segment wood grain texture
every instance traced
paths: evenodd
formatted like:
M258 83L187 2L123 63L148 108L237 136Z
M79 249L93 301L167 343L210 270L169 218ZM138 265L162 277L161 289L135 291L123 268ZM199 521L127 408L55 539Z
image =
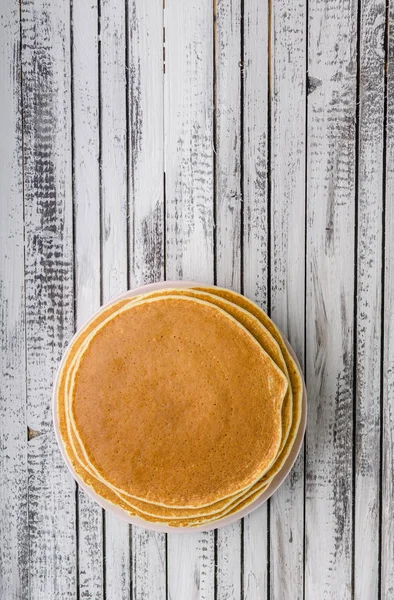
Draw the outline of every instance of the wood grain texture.
M213 531L195 534L175 533L168 534L168 600L180 600L186 598L206 600L215 598L214 573L215 565L214 560Z
M243 58L244 95L243 100L243 285L243 293L256 302L264 309L268 308L269 221L268 172L269 141L268 96L268 75L269 8L268 1L256 2L247 0L244 4L243 31L244 41ZM268 520L267 503L244 519L244 570L243 579L245 600L252 600L266 597L268 593Z
M128 212L127 183L127 120L126 75L126 9L124 0L102 0L100 7L100 80L101 168L101 280L102 299L104 303L127 290L128 284L128 277L127 216ZM131 527L108 511L105 516L105 582L107 599L126 600L130 599L131 571L130 540L131 534Z
M129 53L129 97L128 101L130 130L128 143L129 147L130 249L130 287L164 279L164 229L163 106L164 100L163 77L163 5L159 2L145 2L141 0L132 0L129 7L128 25L129 37L128 43ZM166 598L166 536L134 527L132 539L132 564L133 596L135 600L154 598L160 600Z
M0 0L0 319L1 341L0 415L0 598L7 600L95 599L139 600L384 599L394 598L394 311L394 69L393 6L382 0L297 0L292 3L250 0L151 1L135 0L20 0ZM51 397L55 369L74 330L103 302L131 287L166 278L213 282L242 291L268 311L287 334L306 369L309 400L307 444L289 478L267 504L242 521L217 532L163 535L130 526L103 512L76 489L63 464L52 432Z
M307 234L306 378L309 397L306 448L307 453L305 526L306 530L305 598L351 598L352 594L353 406L354 241L355 207L355 155L357 3L334 1L329 6L320 0L312 0L309 4L309 58L308 73L310 80L308 103L308 179Z
M129 101L130 117L130 234L131 286L162 280L164 275L164 119L164 89L163 85L164 71L163 41L164 37L163 7L160 2L145 2L141 0L132 0L129 11L129 49L130 97Z
M212 2L207 0L192 5L176 0L166 1L165 12L165 112L166 232L166 279L192 279L208 283L213 282L214 255L213 250L213 23ZM210 532L201 534L168 534L168 597L172 600L182 600L186 598L210 599L214 597L214 533Z
M391 3L389 12L390 26L387 30L388 35L385 62L387 80L385 94L386 101L385 170L385 205L384 224L385 228L383 273L384 277L383 300L384 300L382 317L383 321L382 333L383 337L382 404L382 447L381 548L381 598L391 598L394 594L394 525L392 516L394 511L394 31L392 26L394 19L394 7Z
M213 22L212 3L207 0L188 6L178 0L172 0L166 3L165 14L165 138L166 208L167 227L166 232L166 275L168 279L181 279L192 278L204 282L213 282L213 136Z
M26 413L25 326L24 297L24 255L22 153L21 73L19 5L9 2L0 4L0 103L1 107L0 130L0 253L0 410L0 597L12 600L24 600L28 598L28 575L29 567L28 544L27 432Z
M72 3L72 20L73 136L74 230L75 297L76 329L80 328L100 306L101 298L100 263L100 170L99 98L98 7L97 2L84 0ZM103 510L82 490L78 489L78 577L80 599L99 599L103 596L104 576L103 535Z
M214 106L215 150L214 157L215 179L214 183L216 223L215 231L216 255L216 284L239 291L241 290L241 161L241 5L238 0L230 1L219 0L214 5ZM216 539L216 600L228 600L241 598L242 572L242 533L241 520L232 525L218 529Z
M268 548L267 539L268 535L267 512L267 506L264 505L253 512L244 519L244 550L243 573L243 592L245 600L265 599L269 588L268 565Z
M30 556L29 593L31 598L76 598L76 552L75 485L63 462L54 437L51 412L52 387L57 366L74 329L73 290L71 123L70 22L69 5L60 1L28 0L21 3L22 27L22 87L24 122L25 271L26 301L27 411L27 424L39 434L28 443L29 503L29 552Z
M237 0L217 0L215 8L214 37L215 78L214 85L215 122L215 184L216 216L216 269L217 281L219 285L240 291L241 287L241 218L242 208L241 185L241 81L242 74L241 55L241 3Z
M356 387L355 506L354 539L354 565L355 599L378 599L379 587L380 431L381 348L381 269L376 267L382 263L382 242L384 107L385 1L362 2L360 19L359 92L358 197L357 270Z
M305 191L306 125L306 2L299 1L291 4L272 3L271 36L272 43L271 108L272 125L271 147L271 316L289 339L302 365L304 364L305 279ZM303 599L304 506L304 455L302 451L296 464L282 487L275 493L270 502L270 583L271 599Z
M130 136L129 143L130 165L130 279L132 287L163 279L164 275L164 213L163 160L163 10L160 3L145 3L138 0L132 1L130 6L129 21L129 56L130 98L129 102ZM133 598L166 598L166 536L134 527L132 540L133 572Z

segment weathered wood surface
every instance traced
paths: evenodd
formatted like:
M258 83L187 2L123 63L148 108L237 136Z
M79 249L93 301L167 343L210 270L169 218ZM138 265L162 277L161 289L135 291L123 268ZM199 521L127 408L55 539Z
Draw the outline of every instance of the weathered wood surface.
M184 279L213 283L214 271L214 209L213 86L213 27L212 2L208 0L190 4L173 0L167 0L164 19L165 35L164 124L165 189L166 205L166 278L171 280ZM214 532L197 534L190 533L168 535L168 593L170 598L213 598L215 588L214 543Z
M382 387L381 410L382 435L381 440L381 512L380 535L381 561L380 584L381 598L389 598L394 595L394 529L392 517L394 509L394 367L394 311L393 307L394 289L394 30L386 25L385 56L386 82L385 96L384 167L383 171L385 176L384 184L383 221L383 254L382 285L383 289L382 302L382 331L381 345L383 353L382 361L381 382ZM392 25L394 18L394 8L391 4L388 16Z
M271 25L271 36L272 72L270 80L272 88L271 107L271 252L270 260L271 278L270 308L272 317L289 339L303 367L304 366L305 328L305 197L306 190L305 171L307 141L306 136L306 104L307 84L306 73L307 57L306 4L300 1L291 3L273 2ZM289 477L270 501L270 554L271 574L269 583L272 598L302 598L304 581L303 564L304 540L304 455L302 451Z
M308 137L307 160L308 181L306 215L306 381L310 398L306 439L305 554L305 595L306 599L337 597L344 600L352 597L352 549L354 481L353 465L354 447L354 349L355 239L356 183L357 47L357 2L333 2L328 12L325 0L309 1L308 89Z
M164 58L163 54L164 16L161 3L142 0L132 0L128 5L127 74L128 78L127 97L129 132L128 147L129 151L128 166L130 287L165 279L165 232L164 149ZM132 600L166 599L167 575L166 535L133 527L131 555L132 559Z
M93 312L99 309L101 302L100 236L100 164L99 107L100 103L98 37L98 2L73 2L71 14L72 71L73 75L72 96L73 132L73 174L74 208L75 320L76 328L81 327ZM102 509L81 490L77 491L77 511L78 567L80 598L100 598L104 587L104 552L103 535L104 517Z
M100 105L100 179L101 217L100 221L101 243L101 301L105 302L128 289L128 224L127 220L128 208L128 184L127 180L128 168L127 138L126 37L127 30L125 3L119 0L103 0L100 4L99 40L100 46L99 75ZM131 532L128 524L120 521L108 512L105 516L105 582L106 598L126 599L130 598L131 571L130 540Z
M394 598L394 434L393 324L394 274L394 82L393 7L382 0L263 2L255 0L151 0L73 0L0 0L0 296L1 300L0 459L0 599L71 598L136 600L350 598L365 600ZM305 370L309 396L309 420L305 448L287 481L266 505L228 528L204 534L155 534L128 525L105 513L78 490L64 467L52 433L51 392L56 367L71 335L101 304L130 287L166 278L213 282L242 291L268 310L290 339Z
M384 201L384 113L385 89L385 1L362 2L363 10L360 16L359 47L359 96L357 189L358 193L357 234L356 257L357 261L356 286L355 371L356 418L354 424L354 460L354 591L357 598L375 598L379 586L379 559L380 469L376 468L380 463L381 417L381 366L383 358L381 350L382 322L382 269L377 266L382 264L382 237L383 229L382 216Z
M21 64L23 136L23 160L25 255L26 372L26 414L27 426L39 434L27 443L28 476L25 483L28 488L28 583L30 598L75 598L77 571L76 499L75 485L59 454L52 426L51 397L55 373L64 350L74 331L74 266L73 243L72 145L70 9L62 0L32 0L21 4Z
M4 2L1 6L0 33L0 103L2 114L0 121L0 234L1 259L0 264L0 322L1 348L0 363L1 367L0 386L0 597L12 600L27 599L29 568L28 527L27 446L26 397L25 324L24 295L24 227L22 159L22 140L20 28L19 5Z

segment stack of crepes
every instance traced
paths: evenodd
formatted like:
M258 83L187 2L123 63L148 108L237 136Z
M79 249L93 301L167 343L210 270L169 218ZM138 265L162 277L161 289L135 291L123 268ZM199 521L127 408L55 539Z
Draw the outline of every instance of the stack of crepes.
M118 301L102 309L74 339L67 351L58 380L57 395L58 424L65 451L77 475L100 496L129 514L147 521L177 527L201 526L237 512L254 502L264 491L283 466L295 441L300 422L303 388L301 375L279 331L267 315L255 304L240 294L217 287L164 289Z

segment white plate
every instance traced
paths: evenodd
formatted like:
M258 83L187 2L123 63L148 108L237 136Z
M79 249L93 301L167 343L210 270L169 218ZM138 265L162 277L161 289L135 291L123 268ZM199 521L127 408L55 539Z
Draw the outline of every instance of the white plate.
M301 421L294 445L280 472L274 477L270 485L262 495L248 506L237 512L209 524L191 528L180 528L157 524L145 521L137 517L132 517L122 509L110 503L97 494L88 486L82 480L75 472L65 452L60 434L57 413L56 399L60 373L65 357L65 355L60 363L55 382L52 403L54 428L57 441L64 460L73 477L84 491L104 509L110 511L120 518L134 525L159 532L175 532L205 531L228 525L245 516L259 507L270 498L283 482L289 473L298 455L301 448L306 426L307 400L305 385L303 381L303 395ZM167 281L146 285L129 291L113 299L104 306L108 306L115 301L145 293L168 288L184 288L202 286L202 283L186 281ZM297 358L288 341L284 338L289 351L296 362L302 374ZM91 321L103 308L102 306L87 322ZM71 344L78 335L78 331L69 344Z

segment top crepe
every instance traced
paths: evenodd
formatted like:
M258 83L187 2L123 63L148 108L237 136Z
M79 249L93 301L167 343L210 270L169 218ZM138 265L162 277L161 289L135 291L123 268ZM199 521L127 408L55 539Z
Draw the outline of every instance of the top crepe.
M113 487L141 499L168 506L202 506L233 494L245 488L266 472L275 459L281 442L281 406L287 387L287 378L246 329L221 309L201 300L177 296L167 296L129 304L107 318L84 342L71 388L71 411L86 458Z

